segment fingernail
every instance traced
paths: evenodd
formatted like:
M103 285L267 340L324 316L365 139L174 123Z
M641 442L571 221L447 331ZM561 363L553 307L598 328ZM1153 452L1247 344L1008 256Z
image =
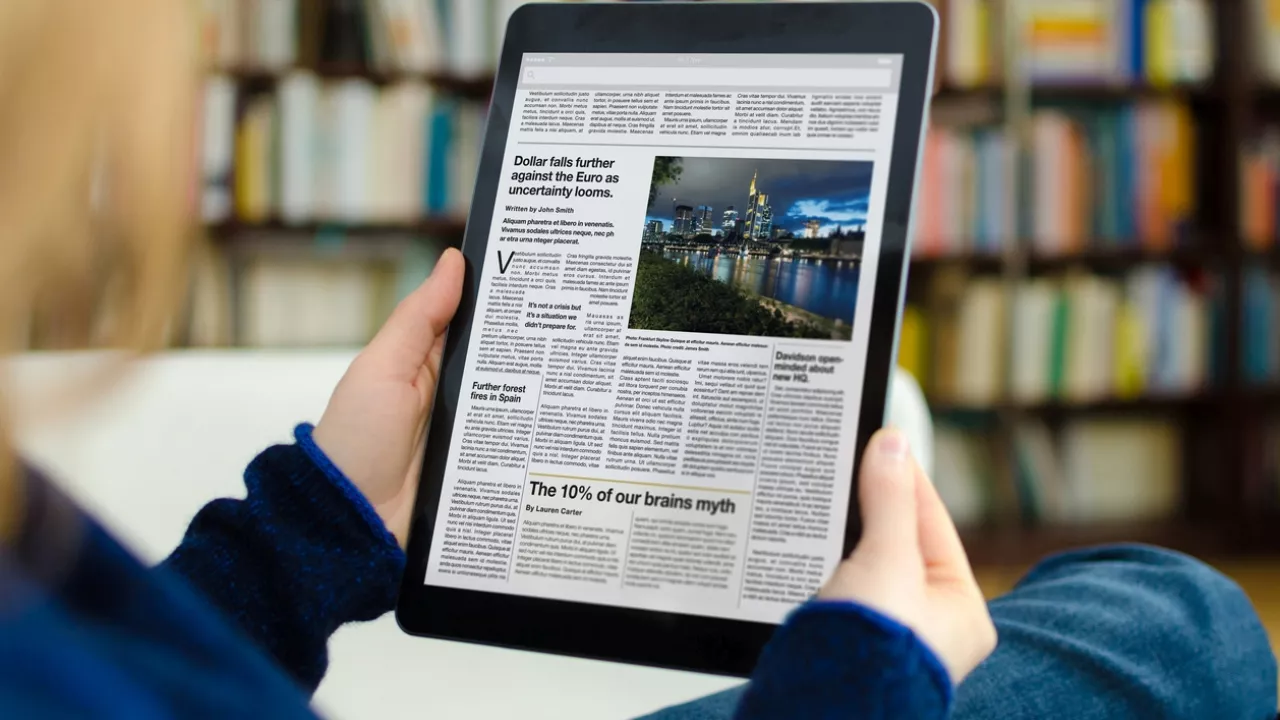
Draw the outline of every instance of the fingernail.
M887 429L882 434L878 442L876 450L883 458L897 462L906 459L909 453L909 444L906 435L895 429Z

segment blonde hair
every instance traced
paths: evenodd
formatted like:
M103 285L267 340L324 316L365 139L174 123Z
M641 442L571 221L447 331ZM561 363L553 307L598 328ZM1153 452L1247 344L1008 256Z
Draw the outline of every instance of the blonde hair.
M0 351L8 354L35 345L60 348L108 347L147 352L163 344L186 282L186 254L192 229L195 183L195 92L199 72L191 4L180 0L1 0L0 17ZM15 526L20 500L10 433L0 434L0 538Z

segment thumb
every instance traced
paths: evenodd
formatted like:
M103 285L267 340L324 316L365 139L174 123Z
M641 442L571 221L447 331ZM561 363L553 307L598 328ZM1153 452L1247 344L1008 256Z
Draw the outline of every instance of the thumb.
M852 556L874 565L888 564L896 569L920 565L917 496L914 467L906 436L896 429L885 429L874 435L863 455L858 488L863 526L862 536Z
M415 375L424 364L429 354L455 314L460 301L465 268L463 256L458 250L450 248L443 253L426 281L401 301L366 349L365 354L392 371Z

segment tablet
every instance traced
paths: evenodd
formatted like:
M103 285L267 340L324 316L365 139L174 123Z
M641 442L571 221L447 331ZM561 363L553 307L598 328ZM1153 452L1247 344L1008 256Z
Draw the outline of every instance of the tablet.
M448 334L396 618L412 634L724 674L747 675L776 625L819 587L860 536L854 473L860 451L883 420L904 287L912 199L930 93L937 18L924 2L881 3L638 3L525 5L512 16L504 42L463 249L468 264L462 304Z

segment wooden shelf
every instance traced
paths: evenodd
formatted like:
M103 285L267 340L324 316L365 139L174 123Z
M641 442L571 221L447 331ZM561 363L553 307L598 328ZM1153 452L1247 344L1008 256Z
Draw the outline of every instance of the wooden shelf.
M933 98L935 102L951 102L973 100L988 102L993 102L1001 100L1005 93L1005 88L998 84L987 84L975 86L960 86L944 84L939 89Z
M1001 413L1021 413L1041 415L1132 414L1165 414L1212 404L1222 399L1219 393L1211 391L1186 395L1156 395L1133 398L1104 399L1086 402L1051 401L1032 403L1002 402L986 405L974 405L928 400L930 411L934 416Z
M1265 84L1255 87L1253 97L1260 105L1275 105L1280 104L1280 86L1269 84Z
M1117 246L1090 248L1082 252L1062 255L1032 255L1028 260L1029 271L1035 273L1056 272L1078 267L1095 271L1122 270L1142 265L1164 263L1185 266L1209 266L1218 260L1217 254L1202 247L1179 248L1166 251L1152 251L1139 247Z
M1182 266L1206 267L1217 263L1220 259L1216 253L1202 248L1183 248L1161 252L1155 252L1135 247L1101 247L1088 249L1082 252L1060 255L1031 255L1028 259L1028 271L1034 274L1060 272L1077 267L1096 271L1123 270L1147 264L1167 263ZM954 255L928 256L913 257L911 263L912 270L925 270L942 267L962 266L974 273L1000 272L1006 264L1004 256L991 253L963 253Z
M356 238L360 237L398 235L421 235L437 237L444 239L460 239L465 231L466 217L436 216L409 223L366 223L312 222L297 224L289 224L276 220L257 223L230 221L207 226L210 236L216 239L225 239L251 234L300 235L339 235Z
M1182 84L1170 86L1157 86L1146 83L1122 84L1111 84L1100 82L1065 82L1061 83L1038 83L1031 88L1032 101L1065 102L1123 102L1142 99L1177 98L1188 100L1207 100L1221 97L1218 88L1214 83L1194 84Z
M1271 383L1251 384L1242 389L1236 401L1251 404L1256 407L1260 406L1264 408L1280 410L1280 381Z
M310 71L327 80L362 79L378 85L385 85L403 81L425 81L439 91L459 97L486 102L492 93L493 75L487 74L473 77L461 76L446 72L415 73L378 71L359 66L323 65L316 68L298 68ZM250 68L228 68L210 71L228 75L244 86L255 88L271 88L288 71Z
M1178 84L1167 86L1159 86L1144 82L1134 83L1116 83L1085 81L1065 82L1042 82L1031 85L1030 91L1034 100L1059 101L1120 102L1139 99L1158 98L1213 99L1219 96L1218 86L1214 83ZM935 95L935 99L943 101L965 99L999 100L1007 93L1007 87L1001 84L986 84L977 86L965 86L943 85ZM1280 99L1280 87L1271 90Z
M961 529L961 536L972 564L976 566L1027 566L1052 553L1074 548L1121 542L1135 542L1157 545L1202 557L1220 556L1230 550L1228 534L1210 524L1174 519L1175 520L1073 525L1016 526Z
M1271 267L1280 270L1280 245L1275 245L1266 249L1255 249L1246 247L1244 251L1244 259L1246 263L1263 264Z
M1005 264L1003 256L991 253L963 253L961 254L913 257L910 262L911 271L926 271L939 268L950 267L963 267L971 272L980 273L993 273L1000 272Z

